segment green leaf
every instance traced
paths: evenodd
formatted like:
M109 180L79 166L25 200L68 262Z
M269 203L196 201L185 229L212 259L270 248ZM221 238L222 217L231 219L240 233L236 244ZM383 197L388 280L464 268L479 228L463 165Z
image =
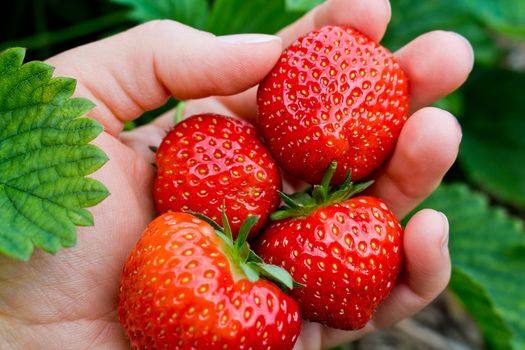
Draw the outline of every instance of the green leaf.
M226 248L233 250L234 247L231 238L224 234L224 233L221 228L220 232L219 230L216 230L214 231L217 236L221 239Z
M506 326L505 322L498 314L494 312L495 306L482 285L458 268L453 268L450 285L456 295L461 296L461 301L467 310L475 310L475 316L478 323L481 327L484 333L485 338L489 339L488 343L495 349L509 349L509 340L512 336L510 329Z
M272 281L285 286L289 289L291 289L294 287L294 283L293 279L289 273L284 269L278 266L262 263L256 265L259 269L259 270L264 276Z
M465 184L443 185L420 206L441 210L447 215L450 223L450 240L449 244L453 267L453 273L450 286L478 323L490 348L499 349L525 349L525 300L522 295L525 284L525 256L517 253L525 243L525 232L522 222L506 214L501 208L489 206L487 198L481 194L471 191Z
M235 241L235 249L239 250L240 251L243 246L248 246L245 244L249 233L252 228L257 222L259 220L259 216L257 215L250 215L246 220L242 223L238 233L237 239Z
M284 204L291 208L301 208L305 206L299 201L296 201L293 197L289 196L285 193L281 191L279 191L279 195Z
M310 10L320 4L324 2L324 0L285 0L286 8L289 11L303 11L305 12Z
M102 125L93 120L81 117L95 105L86 100L72 97L75 87L75 80L70 78L52 78L53 68L41 62L30 62L22 65L25 49L13 48L0 53L0 253L17 259L28 260L35 246L53 254L63 247L75 246L76 241L76 225L86 226L93 225L93 217L85 208L95 205L107 197L108 191L100 182L85 177L100 168L107 160L106 155L96 146L87 144L103 131Z
M171 19L196 28L203 28L207 18L209 9L207 0L112 0L113 2L131 7L133 9L130 13L131 18L140 22L144 22L156 19Z
M486 190L499 199L510 203L521 208L525 208L525 141L524 133L525 127L525 94L518 88L525 86L525 73L521 73L499 70L486 71L478 69L464 89L465 103L465 112L461 119L463 130L463 139L460 151L459 160L461 165L469 179Z
M250 282L256 282L259 278L259 273L255 267L256 267L256 265L252 263L240 263L240 266L246 277Z
M382 42L387 47L392 50L397 50L421 34L434 30L446 30L458 32L469 39L474 48L476 61L488 64L496 62L501 54L501 50L495 46L491 34L486 25L479 21L471 8L465 6L461 0L441 0L425 1L403 0L392 0L392 18L385 37Z
M525 36L525 1L521 0L485 0L481 1L477 0L460 0L464 7L468 10L480 20L487 24L490 28L505 34L520 36Z
M205 29L217 35L223 35L239 33L274 33L293 21L302 14L286 12L284 0L274 0L270 1L264 0L216 0L206 24Z
M221 214L223 226L224 230L223 231L232 243L233 241L233 234L232 232L230 223L225 211L224 204L222 206L222 212Z
M464 113L464 107L465 103L463 94L461 89L456 91L435 102L433 106L443 109L449 112L458 118L460 118Z
M215 231L223 232L223 228L215 222L215 221L208 217L203 214L191 211L188 211L188 213L204 221L214 228Z

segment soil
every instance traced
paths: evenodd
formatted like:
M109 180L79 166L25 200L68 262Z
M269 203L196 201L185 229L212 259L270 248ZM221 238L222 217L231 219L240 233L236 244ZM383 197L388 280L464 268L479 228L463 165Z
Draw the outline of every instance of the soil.
M412 317L404 320L389 328L375 332L357 341L341 347L341 350L458 350L474 350L483 349L483 338L475 323L458 302L451 292L447 291L428 307Z

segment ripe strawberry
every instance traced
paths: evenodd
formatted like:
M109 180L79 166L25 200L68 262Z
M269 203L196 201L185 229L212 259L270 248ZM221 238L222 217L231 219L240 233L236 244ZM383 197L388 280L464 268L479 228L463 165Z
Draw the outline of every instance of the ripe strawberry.
M164 139L156 153L156 157L158 170L154 185L154 200L159 214L171 211L191 211L201 213L220 223L222 205L230 218L233 231L235 236L242 222L250 215L257 215L261 218L250 235L254 235L268 222L269 214L278 208L280 201L278 192L281 188L281 182L277 165L258 138L255 129L246 122L214 114L204 114L191 117L177 124L174 128Z
M319 183L330 163L337 160L339 168L334 177L334 184L341 184L350 168L355 181L370 174L390 155L408 115L407 78L389 51L354 29L342 26L326 26L297 40L283 52L279 61L259 86L258 95L258 120L259 128L272 154L287 173L312 183Z
M190 214L177 212L164 214L153 221L145 231L125 263L121 279L118 309L119 320L127 332L133 349L292 349L300 331L300 321L297 304L272 283L259 278L259 273L292 287L291 277L279 267L264 264L249 248L245 238L258 217L251 216L241 227L237 241L232 241L232 233L228 226L223 230L214 223L208 223Z
M403 231L397 219L382 201L376 198L362 196L348 199L353 194L363 189L368 184L352 186L348 176L344 184L338 190L330 190L329 184L336 167L333 163L322 184L314 187L311 195L303 194L290 197L282 195L288 207L272 215L278 220L269 225L262 235L256 251L267 262L279 265L287 269L295 280L306 287L294 289L291 294L299 304L302 317L314 321L339 329L358 329L364 327L371 317L376 307L388 296L394 285L401 268Z

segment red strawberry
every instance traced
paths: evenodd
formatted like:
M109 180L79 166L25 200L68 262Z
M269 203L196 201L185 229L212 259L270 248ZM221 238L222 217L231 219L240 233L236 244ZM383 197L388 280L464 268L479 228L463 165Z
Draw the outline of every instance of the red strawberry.
M222 205L230 219L234 235L236 235L242 222L250 215L257 215L261 217L251 234L255 235L267 222L271 212L278 208L280 202L278 191L282 187L277 165L258 138L255 129L246 122L214 114L204 114L191 117L181 122L165 137L156 154L158 171L154 186L154 199L159 214L171 211L191 211L201 213L220 223Z
M288 173L311 183L319 183L326 169L332 161L337 161L340 167L334 176L334 183L340 184L351 168L354 181L370 175L390 155L408 115L407 78L389 51L354 29L342 26L326 26L298 39L284 51L275 67L260 85L258 92L258 120L259 128L273 156Z
M125 263L121 280L118 310L119 320L127 332L133 349L292 349L300 331L300 321L297 304L272 283L259 278L259 274L276 278L290 287L292 283L291 277L279 267L264 264L249 248L246 242L247 233L258 217L250 217L239 231L239 238L234 243L229 227L222 231L206 222L190 214L177 212L164 214L153 221L145 231Z
M268 262L279 265L287 269L295 280L306 287L294 289L291 294L299 303L302 317L314 321L339 329L358 329L364 327L372 316L375 308L388 296L394 285L401 268L403 231L397 219L382 201L376 198L362 196L348 199L352 194L361 190L368 184L352 186L348 178L339 189L330 191L329 186L330 178L335 169L333 164L322 184L314 187L311 195L303 194L283 198L289 207L271 216L280 219L269 225L263 234L256 250L261 257Z

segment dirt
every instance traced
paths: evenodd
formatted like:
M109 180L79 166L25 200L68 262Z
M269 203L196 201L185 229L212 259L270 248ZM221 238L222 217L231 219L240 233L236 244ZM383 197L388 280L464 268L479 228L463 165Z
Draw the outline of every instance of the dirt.
M346 350L470 350L483 349L483 340L479 330L474 322L459 304L455 297L448 290L429 306L411 318L402 321L390 328L378 331L365 337L360 340L339 348Z

